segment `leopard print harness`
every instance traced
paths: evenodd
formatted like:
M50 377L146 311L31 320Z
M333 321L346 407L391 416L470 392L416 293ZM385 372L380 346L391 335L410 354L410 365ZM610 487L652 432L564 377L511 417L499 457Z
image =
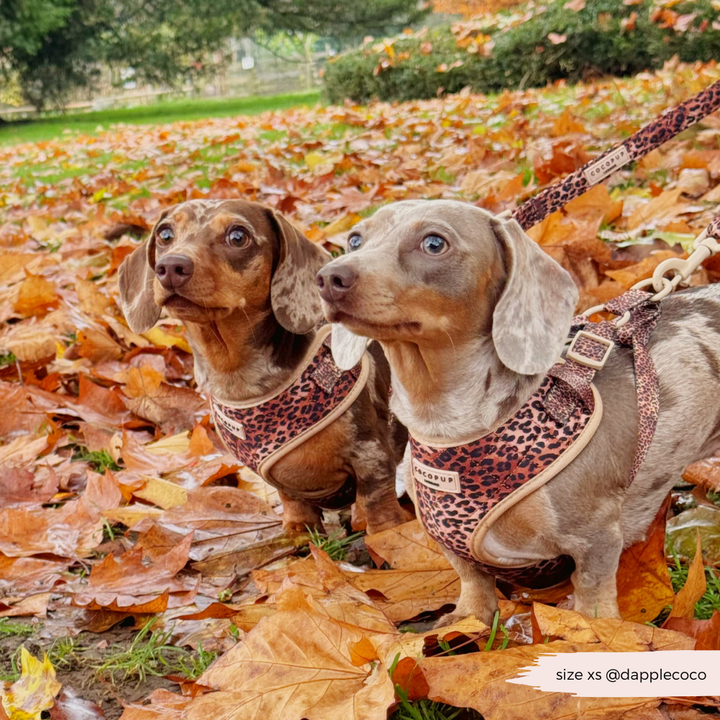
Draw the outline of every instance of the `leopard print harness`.
M440 544L460 557L499 579L526 587L549 587L567 579L575 566L571 558L563 556L524 566L498 565L498 559L484 555L482 540L496 520L512 506L547 483L574 460L594 435L602 416L602 400L592 382L595 372L603 366L614 345L632 346L640 417L638 448L628 482L632 482L644 459L652 439L659 410L657 374L646 345L660 315L660 304L649 300L651 293L633 290L606 304L608 311L620 315L630 313L630 320L620 327L610 322L591 323L582 316L576 318L571 329L574 339L565 359L553 366L539 388L514 416L486 435L458 445L439 445L411 437L411 460L418 514L427 533Z
M276 462L333 422L349 408L366 385L369 372L369 360L366 353L354 368L346 371L339 369L332 358L330 325L319 330L312 346L294 376L281 388L266 396L247 403L235 403L211 397L211 406L216 428L231 454L274 487L279 487L272 474L272 467ZM331 492L291 494L283 486L282 491L294 498L307 501L327 509L335 509L350 505L355 499L355 482L349 479L345 484Z

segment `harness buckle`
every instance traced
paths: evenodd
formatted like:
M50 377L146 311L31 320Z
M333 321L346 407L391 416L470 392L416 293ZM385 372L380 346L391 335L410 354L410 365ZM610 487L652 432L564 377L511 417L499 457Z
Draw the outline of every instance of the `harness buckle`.
M607 339L593 333L582 330L575 335L566 354L567 359L596 370L602 369L605 365L615 344L612 340ZM598 345L604 348L602 357L598 358L597 356Z

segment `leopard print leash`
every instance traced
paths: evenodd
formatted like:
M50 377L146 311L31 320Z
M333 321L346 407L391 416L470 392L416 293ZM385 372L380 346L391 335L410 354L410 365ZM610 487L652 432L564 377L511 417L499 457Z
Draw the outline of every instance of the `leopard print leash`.
M621 144L607 151L568 176L560 182L544 190L515 210L512 216L525 230L537 224L572 200L604 180L620 168L631 162L640 158L713 112L720 108L720 80L666 113L631 136Z

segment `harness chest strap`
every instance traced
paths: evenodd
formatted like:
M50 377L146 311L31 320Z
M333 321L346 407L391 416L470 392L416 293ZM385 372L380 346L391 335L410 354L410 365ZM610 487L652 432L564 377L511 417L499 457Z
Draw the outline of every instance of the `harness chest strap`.
M347 411L365 387L369 375L370 363L366 353L355 367L346 371L340 370L332 359L329 325L319 330L313 343L296 372L282 387L263 397L244 403L236 403L211 397L211 406L218 432L231 453L241 462L258 474L268 483L278 487L271 471L276 462L325 428ZM327 491L297 493L298 498L310 500L324 500L329 495ZM343 487L330 492L330 496L349 495Z

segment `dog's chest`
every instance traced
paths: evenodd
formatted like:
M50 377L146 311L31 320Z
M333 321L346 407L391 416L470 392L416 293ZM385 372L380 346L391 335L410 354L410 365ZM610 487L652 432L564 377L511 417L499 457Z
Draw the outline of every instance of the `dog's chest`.
M365 358L349 371L340 370L333 361L327 333L322 333L299 372L287 385L271 396L247 404L227 403L212 397L211 402L216 428L226 446L237 459L272 484L276 484L271 472L274 463L318 433L341 415L354 401L367 380L368 362Z
M599 422L602 409L599 397L591 411L579 405L565 423L556 422L545 410L544 401L553 381L547 378L541 387L513 418L491 433L465 444L454 446L434 446L411 437L412 467L418 511L427 533L439 543L469 562L482 566L497 577L529 586L541 580L546 584L555 584L554 570L560 570L555 560L520 568L498 568L483 562L472 552L479 534L483 535L499 515L521 499L547 482L572 460L588 442Z

